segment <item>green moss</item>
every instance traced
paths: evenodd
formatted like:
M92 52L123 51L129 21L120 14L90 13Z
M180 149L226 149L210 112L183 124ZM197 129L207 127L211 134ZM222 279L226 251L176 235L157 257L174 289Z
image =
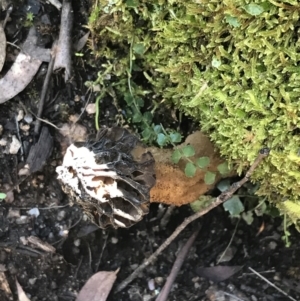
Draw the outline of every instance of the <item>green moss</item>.
M256 156L260 148L267 146L271 149L271 154L264 164L255 172L253 179L260 181L259 194L266 196L273 202L296 223L300 218L299 210L295 213L293 204L300 206L300 159L299 154L300 142L299 109L300 87L300 58L299 21L300 3L296 1L227 1L207 0L195 1L141 1L136 0L116 1L100 1L93 11L89 26L92 30L94 43L94 52L103 62L97 83L113 86L119 98L128 92L128 77L132 81L133 93L144 97L155 95L157 99L164 100L176 104L179 108L199 121L202 129L208 132L222 154L237 165L240 172L249 166ZM103 76L108 69L113 78L109 83ZM144 79L143 84L138 80L142 75ZM285 201L290 202L285 206Z

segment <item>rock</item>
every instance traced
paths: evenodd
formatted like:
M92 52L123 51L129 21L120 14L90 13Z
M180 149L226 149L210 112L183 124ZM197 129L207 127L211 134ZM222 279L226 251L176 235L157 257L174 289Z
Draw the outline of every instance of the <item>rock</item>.
M92 104L88 104L86 108L86 111L89 115L97 113L96 112L96 107L95 103L90 103Z
M9 152L11 154L17 154L21 146L21 142L17 139L15 135L12 136L12 141L10 145Z
M18 113L17 120L18 122L22 120L24 117L24 111L23 110L19 110Z

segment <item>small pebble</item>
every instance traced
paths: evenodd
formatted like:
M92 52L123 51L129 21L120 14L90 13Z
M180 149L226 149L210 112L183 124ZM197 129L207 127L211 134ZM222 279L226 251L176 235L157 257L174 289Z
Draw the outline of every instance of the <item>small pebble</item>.
M38 278L32 278L28 280L28 281L30 285L34 285L37 279Z
M20 141L16 138L17 137L13 135L12 137L12 141L10 145L9 152L11 154L17 154L21 146L21 145Z
M80 239L76 239L74 242L74 245L77 247L79 247L81 242Z
M153 299L153 297L151 295L147 294L143 296L143 301L149 301Z
M29 217L27 216L23 216L25 215L21 216L20 217L16 219L16 223L19 225L25 224L29 222Z
M7 144L7 140L3 138L1 139L0 140L0 146L6 146Z
M149 281L148 279L148 286L149 290L153 291L154 289L155 291L155 283L154 279L150 279Z
M164 282L164 278L162 277L157 277L156 276L155 281L158 285L162 285Z
M27 245L28 243L28 241L26 237L25 236L21 236L20 238L20 242L24 245Z
M275 250L277 246L277 243L275 241L271 241L269 244L269 249L271 250Z
M114 237L111 238L111 243L113 244L117 244L118 242L118 238Z
M35 207L35 208L30 209L28 212L29 215L37 217L40 215L39 209Z
M131 270L135 270L138 266L138 264L134 264L130 265Z
M14 209L10 208L7 215L7 218L19 218L20 216L20 210L18 209Z
M67 237L69 232L68 230L60 230L59 232L59 236L63 237Z
M28 114L27 113L24 117L24 121L29 124L31 124L33 120L33 119L32 115Z
M29 165L28 168L25 164L24 168L21 168L18 173L19 176L23 176L31 174L30 173Z
M19 110L18 113L17 120L18 122L22 120L24 117L24 111L23 110Z
M258 300L256 296L252 295L251 296L251 300L253 301L257 301Z
M81 99L82 98L78 95L75 95L74 100L75 102L79 102Z
M58 212L57 219L58 221L62 221L65 217L66 216L66 212L63 210L62 210Z
M25 132L29 131L30 127L30 125L28 124L22 124L24 123L20 124L20 129Z
M88 104L86 108L86 112L89 114L95 114L96 112L96 105L93 103L89 104Z

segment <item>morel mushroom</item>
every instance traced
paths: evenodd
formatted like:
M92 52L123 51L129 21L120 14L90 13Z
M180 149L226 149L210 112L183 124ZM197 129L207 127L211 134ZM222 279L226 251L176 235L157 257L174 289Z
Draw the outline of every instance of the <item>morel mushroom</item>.
M115 126L114 128L104 129L98 132L96 138L85 143L74 143L68 147L61 166L57 167L58 179L61 181L64 192L68 194L73 202L81 205L85 213L92 222L101 228L105 228L110 225L115 228L122 227L126 228L131 226L142 219L144 215L148 213L150 194L150 190L155 184L154 160L152 154L145 149L136 136L131 134L126 130Z

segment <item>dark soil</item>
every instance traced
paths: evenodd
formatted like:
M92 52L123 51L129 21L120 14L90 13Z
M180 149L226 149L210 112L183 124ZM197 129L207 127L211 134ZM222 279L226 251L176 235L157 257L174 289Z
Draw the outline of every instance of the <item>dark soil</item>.
M0 288L0 300L18 300L15 279L17 279L31 301L38 300L75 300L77 294L86 281L97 271L114 271L120 268L116 285L123 280L157 248L192 211L189 206L175 209L167 226L161 226L161 220L166 207L156 204L151 205L149 214L140 222L129 229L97 229L87 220L78 204L71 204L58 183L55 168L62 159L62 147L57 130L49 126L49 130L54 138L53 150L50 157L40 171L26 177L17 174L24 165L30 148L37 140L34 134L35 117L31 112L36 113L47 64L44 64L39 73L28 87L15 98L0 105L0 124L3 128L0 138L7 142L8 146L0 146L0 192L7 192L8 197L0 205L0 272L7 279L12 295ZM154 300L168 276L179 249L189 237L198 223L202 225L200 233L180 271L168 300L257 300L272 301L289 300L289 296L300 301L300 252L300 234L292 229L291 246L286 249L283 239L282 220L268 217L255 217L254 222L249 226L241 220L236 228L238 220L229 218L221 207L214 210L198 221L191 225L159 256L157 261L147 269L121 293L114 294L114 288L108 300L128 301ZM70 115L80 114L87 101L85 81L96 79L97 65L91 55L88 63L79 57L73 57L74 76L68 84L64 84L62 71L56 72L52 77L49 99L42 116L58 126L67 121ZM40 28L39 37L49 48L59 30L60 19L54 6L37 1L16 2L14 10L5 30L7 36L7 40L16 44L23 42L28 30L23 21L28 11L32 10L35 16L34 24ZM215 266L218 258L229 244L234 254L228 262L219 263L223 266L242 266L242 270L222 282L214 283L197 275L197 268ZM82 25L86 24L90 5L88 1L73 1L75 17L73 36L74 44L85 32ZM107 126L115 125L118 112L111 99L104 99L101 103L100 124ZM55 252L44 250L27 241L31 235L55 247ZM89 134L95 133L94 116L84 113L79 122L89 128ZM9 145L13 136L20 137L23 151L16 154L10 154ZM286 296L249 271L249 267L258 272L288 294ZM7 51L9 55L3 70L8 70L13 61L14 48L8 46ZM33 118L33 122L27 122L22 118L16 121L20 111ZM47 15L50 21L47 28L41 25L42 15ZM34 208L40 208L37 218L29 212ZM191 131L186 122L182 127L183 131ZM93 94L89 102L94 103ZM23 129L23 125L29 125L28 129ZM88 48L82 51L88 54ZM150 285L154 279L154 288ZM3 20L6 13L1 13Z

